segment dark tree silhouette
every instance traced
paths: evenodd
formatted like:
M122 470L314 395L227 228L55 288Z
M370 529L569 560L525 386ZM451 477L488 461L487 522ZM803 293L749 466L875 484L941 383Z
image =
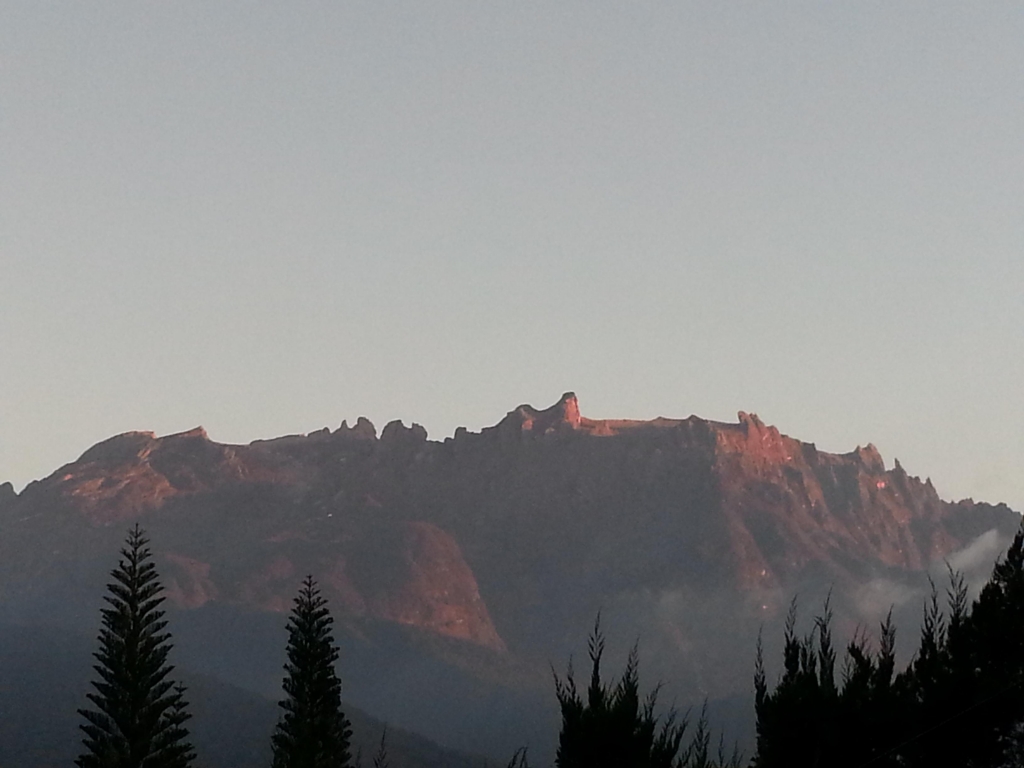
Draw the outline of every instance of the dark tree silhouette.
M1024 527L1013 540L1004 558L995 565L992 576L972 605L968 606L967 589L961 577L951 571L948 593L948 617L939 614L935 589L927 609L920 650L905 677L915 706L910 731L927 735L910 743L904 751L909 765L933 765L945 761L974 768L1001 768L1024 765L1021 760L1024 717Z
M841 686L837 685L835 677L836 653L832 640L830 603L827 599L822 614L815 618L812 632L803 638L796 635L796 603L792 604L786 620L782 675L774 690L768 690L760 640L758 644L755 671L755 710L757 717L757 748L753 768L846 768L869 763L878 768L893 765L883 753L892 744L893 718L899 711L893 695L893 675L895 632L890 619L882 623L878 653L869 652L866 638L858 636L848 645Z
M377 750L372 759L372 764L373 768L389 768L390 764L387 747L387 725L385 724ZM353 768L362 768L362 747L360 746L357 750L352 764Z
M339 655L331 630L333 620L312 576L308 576L301 587L288 623L288 636L286 674L283 683L286 698L279 703L284 712L272 738L273 768L349 768L350 725L341 708L341 684L334 667Z
M599 616L589 640L588 649L592 667L590 683L584 700L577 687L571 661L564 681L555 674L555 685L562 716L562 725L556 757L556 768L713 768L719 766L708 756L710 736L703 711L694 738L686 749L681 748L689 720L670 710L661 723L655 713L658 693L657 687L642 701L639 692L637 646L631 650L622 676L613 687L602 683L600 669L604 648ZM740 757L735 753L728 765L739 765Z
M883 623L878 650L871 654L862 637L849 644L840 690L834 682L828 611L816 620L814 633L803 639L795 637L795 612L791 612L786 628L783 673L774 690L768 690L759 643L755 677L757 728L756 768L800 768L825 765L836 768L886 767L927 768L946 765L967 768L1019 768L1024 765L1024 524L1003 559L996 564L991 578L975 601L969 604L967 587L962 577L950 568L945 612L934 584L925 608L918 650L906 669L894 677L895 631L889 618Z
M1003 559L995 565L993 575L973 604L968 623L970 652L969 657L977 674L974 696L979 703L973 715L973 724L981 743L988 748L974 757L978 765L1024 765L1017 756L1023 751L1022 730L1024 726L1024 526L1015 537Z
M168 678L174 668L166 662L171 645L160 605L163 601L162 590L144 531L137 525L130 531L117 568L111 572L114 581L108 585L107 606L103 610L95 670L99 677L87 697L95 708L78 710L87 722L80 726L87 736L83 741L85 750L75 763L82 768L185 768L195 757L184 723L189 719L183 689Z
M389 768L389 760L386 742L387 734L387 727L385 724L377 752L372 760L373 768Z

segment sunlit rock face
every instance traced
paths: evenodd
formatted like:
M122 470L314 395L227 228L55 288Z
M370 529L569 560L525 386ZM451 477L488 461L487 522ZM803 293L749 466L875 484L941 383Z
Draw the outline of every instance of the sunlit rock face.
M227 446L210 441L202 427L161 438L147 432L126 433L97 444L72 463L30 487L18 507L30 515L14 527L21 538L42 541L53 532L63 545L47 553L44 545L20 553L45 573L49 559L55 572L62 572L68 557L87 567L95 557L111 558L114 550L97 542L121 536L125 527L138 519L149 529L161 558L171 603L183 609L200 608L214 601L241 604L263 611L289 611L297 584L309 571L319 575L342 617L368 618L408 625L500 651L505 647L493 626L471 570L452 536L429 522L407 520L386 513L364 514L382 507L368 488L354 506L344 502L345 492L324 487L336 464L358 459L363 443L398 456L427 442L423 427L404 428L399 422L390 423L378 440L370 422L362 418L355 427L260 442L247 446ZM77 543L69 533L85 526L86 535ZM18 573L8 573L7 585L17 584Z
M0 485L0 607L24 617L29 605L46 604L49 619L89 624L126 527L138 520L149 532L179 622L227 607L251 616L284 614L305 574L316 575L344 632L359 642L389 628L412 635L402 648L409 665L425 670L428 657L453 664L480 684L536 686L547 694L549 664L576 650L599 609L612 636L641 639L652 670L687 700L748 690L754 639L760 626L779 621L794 594L812 595L832 589L840 632L873 621L890 600L915 611L925 573L984 534L998 543L1014 532L1020 517L1004 506L941 501L931 484L908 475L897 461L890 470L872 445L843 454L825 454L742 411L734 424L701 419L597 420L582 416L576 395L567 393L548 409L519 405L492 427L433 442L421 426L391 422L380 432L365 418L330 429L237 445L213 443L201 428L163 438L140 431L112 437L17 495Z

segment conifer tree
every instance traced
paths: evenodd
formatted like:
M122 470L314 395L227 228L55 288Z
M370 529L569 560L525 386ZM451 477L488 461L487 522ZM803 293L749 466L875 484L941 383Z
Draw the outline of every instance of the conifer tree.
M740 755L735 753L729 761L722 760L717 763L709 756L710 734L707 727L706 710L702 714L694 737L685 749L681 745L688 726L687 717L679 719L673 710L660 722L655 713L658 687L642 701L639 692L637 647L631 649L623 675L614 686L602 683L600 670L604 649L599 617L590 638L588 649L592 666L591 677L585 700L577 688L571 663L564 682L555 674L556 693L562 714L562 725L556 757L556 768L722 768L740 765Z
M852 768L867 764L875 768L888 768L896 765L889 750L902 732L903 710L895 693L893 680L895 633L890 616L881 626L878 653L869 652L864 636L857 636L848 646L841 687L835 681L835 654L831 636L831 611L828 599L821 615L815 618L813 631L803 638L796 634L796 605L792 605L786 621L783 672L774 690L769 691L764 667L760 639L758 643L755 678L755 709L757 717L757 747L753 768Z
M973 652L970 658L978 675L976 695L979 705L973 714L980 741L988 748L974 758L979 765L1023 765L1018 757L1024 745L1024 624L1024 523L1002 559L995 567L992 576L973 605L970 617L971 643Z
M385 724L377 752L372 760L373 768L389 768L390 764L386 742L387 736L387 727Z
M303 583L289 619L286 672L283 685L287 697L279 703L284 712L272 738L273 768L349 768L350 725L341 708L341 684L334 667L339 655L331 630L333 620L312 576L308 576Z
M160 605L163 601L162 590L144 531L137 524L129 532L118 566L111 573L114 581L109 584L99 637L100 649L93 655L98 662L94 668L99 677L87 697L95 708L78 710L86 721L83 725L85 751L75 762L81 768L187 768L195 758L184 723L189 719L183 688L168 678L174 668L166 662L171 645Z
M505 768L530 768L527 758L527 748L521 748L517 750Z
M895 631L890 618L883 622L878 652L869 652L862 637L848 646L846 667L837 697L829 659L828 615L817 620L814 634L802 639L795 637L795 613L791 613L786 628L783 674L773 691L768 688L759 646L755 678L757 727L756 768L800 768L825 765L835 768L896 768L930 768L947 765L968 768L1019 768L1024 765L1024 523L1006 554L995 566L992 577L972 604L964 578L950 568L945 612L934 584L925 608L917 652L906 669L894 677Z

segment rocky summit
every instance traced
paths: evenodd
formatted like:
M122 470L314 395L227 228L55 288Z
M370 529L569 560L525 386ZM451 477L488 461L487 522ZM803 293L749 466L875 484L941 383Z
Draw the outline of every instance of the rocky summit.
M582 416L576 396L568 392L549 409L518 406L492 427L432 442L421 426L390 422L379 433L369 421L240 445L217 444L200 428L162 438L143 431L115 436L88 449L80 458L15 494L9 484L0 486L0 608L9 620L94 631L104 584L126 529L137 520L149 531L171 603L181 662L253 690L272 692L279 679L283 621L302 576L312 572L324 587L343 638L342 674L348 697L371 713L459 748L494 754L555 735L549 664L561 665L570 651L583 652L586 633L600 610L611 639L625 646L640 638L642 672L662 679L680 704L748 695L757 631L776 626L796 594L809 611L831 589L840 633L869 625L891 607L911 618L918 612L928 576L961 551L982 552L985 569L1021 519L1004 505L943 501L929 482L910 475L896 462L889 468L872 444L841 454L825 453L741 411L735 424L700 419L596 420Z

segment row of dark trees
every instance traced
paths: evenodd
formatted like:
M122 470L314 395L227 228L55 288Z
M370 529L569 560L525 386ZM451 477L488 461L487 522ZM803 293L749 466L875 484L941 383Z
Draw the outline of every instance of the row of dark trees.
M755 679L757 742L754 768L932 768L951 765L957 768L1019 768L1024 762L1024 527L975 600L970 602L963 578L951 569L944 608L934 584L925 612L918 648L910 664L897 674L895 662L895 630L890 617L881 625L877 646L872 650L863 635L849 642L837 680L837 654L830 629L831 613L827 603L809 636L797 636L795 606L790 612L785 631L783 672L773 690L768 687L759 642Z
M849 642L840 671L831 631L831 611L827 602L808 636L797 636L795 603L786 624L782 672L775 687L769 690L759 641L754 685L758 741L751 768L936 768L1024 768L1024 526L976 600L970 602L964 580L951 570L944 611L935 586L925 612L918 650L907 668L896 673L895 630L890 617L882 623L876 649L861 635ZM137 525L129 534L105 598L90 709L83 709L84 752L76 761L79 768L189 768L196 758L185 724L189 718L184 688L171 679L170 638L160 605L164 599L146 537ZM555 674L555 689L562 715L556 768L739 768L741 757L735 750L727 757L720 739L715 751L704 711L687 740L691 720L672 711L660 718L656 713L658 687L643 698L639 691L637 649L632 649L622 676L612 685L601 680L604 643L598 620L589 642L590 679L585 691L578 688L571 663L564 679ZM341 685L334 668L339 655L331 630L333 620L312 576L303 582L289 619L282 714L272 737L273 768L356 768L361 761L350 752L351 729L341 707ZM387 768L386 744L383 738L373 768ZM507 768L527 768L525 751L515 755Z
M168 655L172 646L161 606L164 598L147 539L137 524L129 533L105 600L94 669L98 677L87 697L93 708L78 710L84 719L84 751L76 761L80 768L190 768L196 757L186 725L189 716L184 687L172 681ZM341 708L341 685L334 668L338 655L331 628L333 620L312 576L303 582L287 625L288 639L281 718L271 738L274 768L346 768L353 763L350 752L351 727ZM374 762L375 768L388 768L384 739Z
M162 590L145 533L136 525L129 533L104 601L93 692L87 695L92 708L81 710L84 752L76 761L79 768L191 768L196 758L186 725L189 718L184 687L172 680L168 655L172 647L162 606ZM689 740L683 745L691 721L670 711L662 720L655 713L658 690L641 699L638 678L638 653L634 646L622 676L614 685L601 682L601 666L604 644L598 620L590 639L591 678L584 694L577 687L571 663L564 680L555 675L555 687L563 718L556 763L559 768L739 768L740 757L735 752L728 760L719 742L717 757L713 755L707 719L703 711ZM359 768L361 757L350 754L351 727L341 707L341 684L335 669L339 653L332 634L333 618L311 575L303 582L287 624L288 639L281 716L272 737L272 768ZM384 736L372 761L374 768L389 768ZM514 756L508 768L527 768L525 749Z
M754 678L757 742L751 768L1024 768L1024 524L990 578L973 602L962 576L950 569L944 609L935 584L925 608L918 649L905 669L897 673L895 655L896 630L890 614L881 625L875 648L861 632L847 644L841 666L831 632L832 615L828 600L808 636L797 635L795 601L786 622L782 674L770 690L759 640ZM604 643L597 626L590 640L591 681L584 697L578 690L570 667L566 680L555 679L563 721L556 764L560 768L675 768L739 766L737 753L726 759L720 741L717 756L709 756L709 733L703 713L688 747L682 747L688 719L670 714L659 722L654 713L658 689L642 702L637 687L637 649L630 654L623 677L612 687L602 684L599 672Z
M645 697L640 696L638 675L639 657L635 644L629 655L624 672L618 682L611 685L601 681L601 661L605 650L599 616L587 646L592 670L586 692L581 693L576 683L571 662L564 680L555 675L555 686L562 717L556 765L561 768L740 768L741 756L735 748L727 757L722 739L713 752L705 707L690 738L685 739L691 723L687 713L681 716L673 709L660 719L656 713L658 686ZM510 768L525 766L525 754L517 765L514 759Z

